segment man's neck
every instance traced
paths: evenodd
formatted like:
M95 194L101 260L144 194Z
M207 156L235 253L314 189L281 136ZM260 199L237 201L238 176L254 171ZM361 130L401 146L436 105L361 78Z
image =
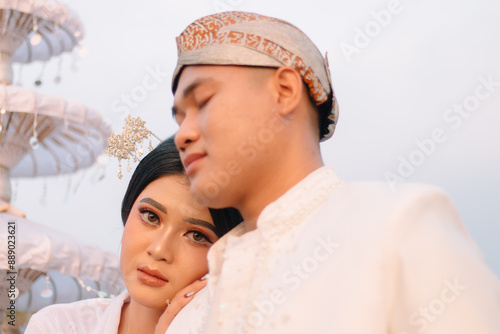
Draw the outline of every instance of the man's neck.
M287 173L275 173L271 176L255 187L253 187L253 191L247 194L247 195L238 208L245 220L246 232L247 232L257 229L257 220L262 211L271 203L278 199L314 171L323 166L322 161L315 164L311 164L305 168L297 169Z

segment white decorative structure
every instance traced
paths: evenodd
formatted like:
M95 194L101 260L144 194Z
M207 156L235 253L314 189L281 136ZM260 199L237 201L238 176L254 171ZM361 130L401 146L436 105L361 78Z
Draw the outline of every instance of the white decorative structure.
M33 89L13 86L12 62L27 63L37 60L45 61L64 52L68 52L81 45L84 31L81 22L65 5L53 0L0 0L0 206L9 208L11 196L10 177L34 177L70 173L92 165L107 145L107 138L111 132L110 126L103 122L99 112L76 101L69 101L54 95L36 93ZM70 302L84 298L117 294L124 288L117 257L113 254L77 241L71 237L22 217L12 215L6 212L0 212L0 305L7 305L14 298L20 312L33 312L44 306L57 302ZM15 268L8 265L9 255L8 225L13 222L16 227ZM16 272L16 290L15 297L9 296L9 283L7 279L12 271Z
M0 305L8 305L8 283L6 279L8 272L12 271L8 263L8 228L9 222L14 222L16 243L15 255L15 271L19 273L15 286L20 290L20 294L28 292L28 296L16 300L16 310L23 312L33 312L54 302L69 302L85 298L119 294L124 288L118 260L116 256L97 247L82 243L70 236L27 219L5 213L0 213L0 245ZM40 283L31 286L34 280L40 277L44 280L43 272L56 271L62 274L50 275L48 289L52 294L43 296ZM81 286L77 280L86 280L85 288ZM58 286L57 282L63 284ZM86 291L83 295L82 290Z
M83 26L77 16L64 5L54 0L0 0L0 82L12 83L12 62L29 63L38 60L45 61L64 52L72 51L75 46L80 44L84 34Z
M32 89L12 86L0 85L0 184L4 184L0 189L0 197L7 201L10 199L9 174L14 177L31 177L52 175L75 172L79 169L91 166L102 152L107 142L107 138L111 132L110 126L104 123L97 110L85 107L82 103L75 101L67 101L59 96L35 93Z
M65 101L62 97L36 93L31 89L12 86L12 62L31 62L37 60L47 60L54 56L70 51L80 44L83 37L84 29L77 16L64 5L52 0L0 0L0 199L10 201L11 191L9 177L42 176L68 173L92 165L107 144L106 139L111 133L111 127L104 123L98 112L76 101Z

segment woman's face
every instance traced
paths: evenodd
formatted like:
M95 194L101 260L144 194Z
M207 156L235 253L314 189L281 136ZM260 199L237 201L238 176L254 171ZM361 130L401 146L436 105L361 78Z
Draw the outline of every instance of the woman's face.
M145 306L152 308L166 308L166 299L172 299L176 292L198 279L208 272L208 268L206 256L209 248L218 238L215 232L215 228L208 208L197 205L190 194L188 179L183 175L169 175L160 178L149 184L136 199L126 223L122 239L122 246L120 264L123 277L132 299Z

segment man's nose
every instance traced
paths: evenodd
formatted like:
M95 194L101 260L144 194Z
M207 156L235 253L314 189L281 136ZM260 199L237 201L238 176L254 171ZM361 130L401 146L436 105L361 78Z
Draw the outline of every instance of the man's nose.
M195 117L188 114L185 118L180 125L179 129L176 134L174 140L177 147L180 152L184 152L190 144L197 141L200 136L198 127L196 121Z

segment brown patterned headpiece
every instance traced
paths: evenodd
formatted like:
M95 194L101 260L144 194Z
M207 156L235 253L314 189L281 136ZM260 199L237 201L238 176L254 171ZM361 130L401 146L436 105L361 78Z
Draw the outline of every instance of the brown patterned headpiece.
M228 65L274 67L288 66L295 69L301 76L308 88L311 97L320 111L320 140L326 140L332 136L338 119L338 106L333 92L327 58L323 57L312 41L298 28L285 21L252 13L240 12L224 12L200 18L188 26L176 40L178 49L178 63L173 75L172 88L175 93L178 77L184 66L193 65ZM327 110L323 110L325 106L329 106Z

